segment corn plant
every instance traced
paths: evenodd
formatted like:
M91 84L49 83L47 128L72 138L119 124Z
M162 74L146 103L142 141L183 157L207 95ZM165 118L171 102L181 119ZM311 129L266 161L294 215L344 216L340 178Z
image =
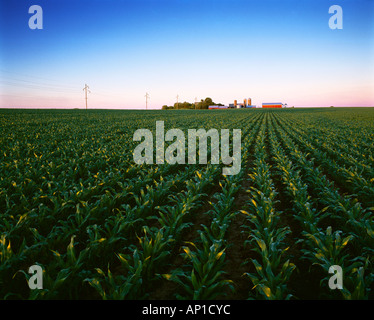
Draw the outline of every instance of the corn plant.
M249 277L253 284L254 285L252 289L256 289L256 290L264 299L269 300L286 300L290 299L294 296L289 293L287 295L287 285L290 279L292 272L297 267L288 260L281 265L279 271L275 271L278 266L272 265L266 259L266 263L259 263L255 258L252 261L256 269L256 273L245 273L245 275Z
M5 263L6 261L10 260L13 255L13 252L11 248L11 243L10 241L6 239L6 235L4 233L1 237L0 242L0 260L1 264Z
M147 227L143 227L144 237L138 237L140 248L138 252L143 265L142 272L142 278L147 281L151 281L155 276L155 272L163 263L165 259L170 253L170 248L169 244L174 240L171 238L165 238L163 233L163 229L158 230L157 233L152 231ZM126 258L123 254L119 254L120 262L129 269L129 264L134 255ZM133 251L138 250L134 247L131 247L135 250Z
M91 278L86 278L84 281L88 282L90 286L92 286L100 296L104 300L116 300L133 299L137 299L141 298L140 293L141 286L143 281L141 276L142 268L142 263L137 255L137 252L134 252L134 258L136 262L127 275L127 276L122 275L114 276L108 267L107 274L102 269L98 268L96 269L98 276Z
M225 248L223 247L221 242L217 241L212 244L210 242L205 236L204 232L200 232L200 236L203 248L199 249L194 243L188 242L195 250L191 250L188 246L183 246L184 258L188 260L191 265L191 271L185 271L181 269L176 269L170 274L163 274L163 277L178 284L185 291L186 295L182 296L177 293L177 299L185 299L202 300L213 299L222 294L222 293L226 287L233 289L232 283L230 280L222 279L224 273L223 268L225 253Z
M352 268L348 277L345 277L344 284L343 289L342 287L341 293L344 299L349 300L369 300L372 289L372 286L374 282L374 277L373 273L367 273L368 267L368 260L366 259L361 266L359 266Z
M65 288L71 278L71 271L67 268L59 270L56 275L51 276L45 269L45 266L41 265L43 272L42 276L43 280L43 289L31 290L30 291L28 299L31 300L50 300L57 299L60 294L61 296L61 291L64 291L63 288L65 285ZM31 275L27 273L23 270L19 270L18 272L23 273L27 282L30 280ZM71 295L69 298L72 299Z
M350 256L343 252L349 241L354 237L350 235L346 237L342 238L341 235L342 232L338 230L339 231L332 232L332 228L328 227L325 232L321 231L312 234L305 232L304 233L305 240L300 240L300 242L306 241L311 243L308 247L314 249L312 250L304 249L303 251L306 257L312 262L319 265L328 273L329 268L334 265L344 266L346 258Z
M181 235L182 230L191 226L191 222L186 222L186 215L200 204L201 195L199 194L191 196L187 193L183 193L176 196L171 196L171 201L172 205L167 205L163 207L156 207L159 211L159 216L158 221L165 231L165 235L168 237ZM157 219L157 216L154 217Z

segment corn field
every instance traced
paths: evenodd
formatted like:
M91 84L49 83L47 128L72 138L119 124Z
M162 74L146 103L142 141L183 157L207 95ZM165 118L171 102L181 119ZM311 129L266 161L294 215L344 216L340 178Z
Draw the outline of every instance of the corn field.
M173 299L193 300L236 299L373 299L374 277L374 108L315 108L311 109L191 110L160 111L80 110L0 110L0 299L152 299L156 300ZM165 121L165 129L178 128L185 132L189 129L242 129L240 174L229 176L222 175L222 164L188 164L136 165L133 160L133 151L138 143L132 140L136 129L146 128L155 133L155 123L160 120ZM27 284L31 276L27 271L31 265L40 265L43 271L43 288L31 290ZM341 266L343 273L343 289L329 288L330 266Z

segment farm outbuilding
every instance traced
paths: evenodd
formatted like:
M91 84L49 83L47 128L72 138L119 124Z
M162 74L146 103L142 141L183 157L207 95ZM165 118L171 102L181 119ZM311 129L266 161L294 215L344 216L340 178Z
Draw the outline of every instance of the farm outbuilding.
M283 104L281 103L262 103L262 108L282 108L283 106Z
M207 108L212 109L226 109L230 107L226 106L216 105L212 105Z

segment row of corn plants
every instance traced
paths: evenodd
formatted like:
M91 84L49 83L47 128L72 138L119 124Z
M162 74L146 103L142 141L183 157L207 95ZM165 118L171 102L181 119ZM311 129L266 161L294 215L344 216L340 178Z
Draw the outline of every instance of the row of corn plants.
M313 159L308 160L307 155L300 151L294 141L294 137L279 126L275 128L280 137L291 158L295 161L304 175L306 182L312 187L312 191L315 195L319 203L324 207L328 207L332 210L331 214L334 218L339 219L349 228L361 236L358 240L365 251L372 252L374 232L372 232L373 228L373 223L372 208L364 208L361 203L349 196L341 195L336 189L333 184L314 163Z
M194 173L195 166L188 166L177 175L166 175L178 166L166 165L150 169L143 166L132 166L128 170L132 175L115 175L111 172L105 175L99 180L100 172L92 176L97 181L87 182L79 182L79 187L68 192L64 191L69 188L66 180L63 187L57 192L54 188L59 188L58 180L46 182L47 189L52 195L52 201L41 185L40 197L34 197L36 204L39 200L39 207L17 216L11 215L11 211L18 212L14 207L9 205L7 215L2 216L1 228L8 231L3 235L3 242L7 244L7 255L3 256L4 263L0 267L2 278L9 279L20 269L25 269L35 261L48 269L48 276L52 279L54 274L59 280L60 270L70 270L66 265L67 247L73 247L77 255L82 254L79 264L79 273L70 274L63 287L59 281L59 292L47 289L39 292L37 298L46 298L58 296L64 298L73 298L81 293L84 286L83 279L91 274L92 269L106 263L112 263L115 257L113 252L128 245L136 239L133 235L142 231L147 224L156 207L161 208L167 204L172 203L167 194L177 193L186 187L185 181L189 180ZM11 291L12 281L7 281L3 287L5 293ZM7 204L14 203L18 205L17 201L5 198ZM77 288L72 294L66 286ZM70 246L71 238L75 239L74 246ZM98 263L97 256L101 256L103 260ZM20 194L28 189L20 188ZM44 198L46 205L40 203ZM25 205L24 210L29 210ZM28 198L22 195L22 199Z
M351 215L347 223L343 227L345 234L340 230L333 232L331 225L324 231L318 226L324 218L340 219L341 207L337 210L337 202L343 207L342 203L336 200L324 202L327 206L318 211L316 207L316 202L308 193L308 185L323 191L319 194L322 199L332 199L340 195L336 192L330 192L332 185L327 184L321 175L315 172L312 162L306 160L289 138L278 131L284 145L290 153L296 164L304 173L308 184L303 182L300 173L292 162L285 156L285 152L277 140L276 135L272 134L273 153L287 190L294 202L294 214L301 224L304 238L298 241L303 242L303 254L312 264L320 265L327 277L320 281L325 287L327 283L328 273L331 266L340 265L344 271L345 284L341 292L343 299L367 299L370 293L370 287L373 280L373 274L369 268L369 253L373 250L365 246L358 256L353 256L351 248L347 247L350 241L367 245L372 242L370 235L363 241L362 232L370 232L365 221L363 224L355 220L354 224L357 228L352 228L352 220L357 218L357 210L361 209L357 206L346 212ZM331 297L336 297L332 291L325 294ZM353 209L356 209L356 214L353 218ZM350 205L346 200L345 204ZM315 183L323 183L318 185Z
M220 166L209 166L202 174L197 171L195 179L186 180L186 191L178 194L169 195L169 205L154 208L158 215L149 217L158 221L159 228L144 229L144 237L138 237L139 244L130 246L127 251L132 251L133 253L124 254L120 253L118 257L122 265L123 273L116 275L109 270L105 273L100 267L97 270L99 277L88 279L89 284L95 288L103 299L143 298L147 298L152 286L160 279L160 274L158 273L167 262L170 254L186 228L191 227L191 214L203 204L202 199L207 195L203 193L212 185L220 171ZM120 286L126 280L126 286Z
M367 297L368 292L365 292L365 282L361 279L357 279L357 275L363 272L365 261L360 261L356 258L353 258L346 248L349 241L354 237L351 235L343 236L343 232L339 230L332 232L331 226L327 227L326 232L319 227L320 222L327 217L331 217L329 210L330 208L326 207L319 211L315 208L313 200L308 193L307 186L301 179L300 172L295 169L293 164L287 157L273 131L270 136L272 148L272 153L277 164L278 169L282 175L282 179L289 195L294 202L293 212L302 226L304 239L298 240L304 243L304 248L302 251L305 256L312 264L321 266L326 276L321 282L326 286L327 284L328 273L331 266L337 265L341 266L346 274L346 280L349 285L356 284L356 287L350 289L346 286L342 292L344 298L363 298ZM328 292L333 295L334 292Z
M306 135L313 143L319 149L326 152L332 158L342 161L345 165L355 167L355 166L365 174L373 176L373 171L370 160L371 150L365 149L358 145L354 147L350 146L349 140L343 139L336 134L340 130L333 127L327 129L323 127L323 123L321 124L322 128L311 125L313 124L305 125L305 119L292 119L293 125L296 125L298 131L303 133L304 137ZM362 134L366 134L363 131Z
M287 118L292 119L292 122L301 126L297 126L302 129L317 142L323 137L328 139L328 145L332 146L338 154L342 155L353 164L359 162L371 166L374 160L372 151L370 147L372 138L370 134L371 129L362 121L357 122L357 126L353 127L346 125L340 125L336 123L337 118L329 120L328 118L314 118L309 116L305 117L295 117L289 114ZM325 138L321 146L323 149L327 144ZM366 124L371 124L368 120ZM345 117L343 114L343 120Z
M257 255L259 259L251 258L255 271L251 273L246 273L253 284L254 293L250 292L250 298L262 298L270 300L279 299L290 299L292 295L286 286L295 267L286 257L287 249L285 243L285 238L290 232L289 227L279 227L281 212L275 210L276 195L277 195L270 173L270 167L266 161L267 157L265 142L266 132L266 118L264 117L262 122L260 131L256 138L256 142L254 152L255 159L249 177L252 186L249 191L248 210L241 210L241 212L247 216L247 227L248 240L246 240L245 245L250 247Z
M234 205L235 195L240 190L240 183L243 177L243 170L238 175L232 176L226 176L219 182L220 190L211 197L213 201L209 201L211 209L204 214L209 215L211 221L209 226L201 225L202 229L198 231L200 241L190 242L183 242L186 244L181 247L183 260L187 261L184 267L174 269L169 273L163 275L164 278L177 284L182 290L182 294L176 293L177 299L191 299L195 300L204 299L213 299L218 297L222 297L226 294L228 289L234 290L234 285L232 281L224 277L225 271L224 271L226 252L228 244L225 238L230 224L236 213L232 211ZM245 131L244 149L242 146L243 155L241 160L244 164L248 155L245 151L250 141L253 141L253 134L258 131L259 123L259 117L257 117L250 122Z
M103 299L140 299L147 298L150 288L159 278L157 272L165 263L172 249L174 244L184 229L190 226L188 217L191 211L201 205L204 195L203 191L212 184L216 175L218 170L213 167L208 167L206 171L201 174L197 172L195 178L187 181L187 189L175 196L169 195L170 200L169 204L164 206L155 208L155 211L159 211L158 221L161 228L153 227L154 228L143 227L143 235L138 236L138 245L133 244L119 251L123 251L117 254L121 266L117 272L111 272L109 264L106 272L101 268L96 268L97 272L96 276L85 279L93 287L94 287Z
M349 166L342 153L334 154L333 159L327 151L322 151L321 145L314 146L307 134L292 125L294 137L300 144L302 148L312 156L313 156L323 169L327 171L333 178L335 180L343 185L353 193L357 195L358 199L365 205L369 207L374 206L374 173L371 167L367 166L357 166L357 164ZM291 122L287 121L282 128L290 128ZM325 150L329 148L328 144L325 148ZM324 143L326 144L326 139L324 139ZM334 153L331 150L330 153Z
M201 242L186 242L182 249L183 251L182 256L187 261L187 265L183 268L178 268L167 274L162 274L165 279L175 282L183 289L184 293L175 295L179 299L186 299L201 300L213 299L223 294L227 286L233 290L233 285L231 281L224 278L225 253L227 246L225 239L226 232L235 213L231 212L234 196L240 186L235 182L236 178L227 177L227 179L220 182L221 192L214 195L213 198L218 201L212 205L212 209L207 214L211 216L212 221L209 227L202 225L202 230L198 230Z
M12 244L13 251L20 252L12 255L13 266L9 264L3 270L8 276L24 261L36 261L44 265L49 265L49 274L53 274L53 269L58 269L63 266L54 264L51 252L63 252L72 235L80 241L80 246L89 249L82 268L89 268L98 255L106 258L108 262L113 260L113 250L130 243L135 238L131 235L142 226L146 224L154 207L165 203L167 193L179 191L174 182L179 181L185 181L192 172L184 172L165 181L161 176L161 182L156 184L157 188L147 185L145 194L142 189L139 198L135 195L136 200L134 205L120 204L124 193L118 193L112 196L107 193L92 205L80 200L77 205L72 199L62 205L68 207L71 212L65 219L59 219L48 234L43 234L35 224L35 219L42 219L35 212L31 217L30 213L23 216L13 228L9 227L9 233L3 234L10 244L12 234L24 231L25 235L29 231L32 235L31 239L23 237L22 246Z
M12 264L4 265L3 276L12 278L10 274L17 268L22 261L36 261L48 269L48 275L58 275L61 270L68 270L69 266L65 265L67 253L63 252L66 245L66 239L68 235L75 238L75 246L79 244L79 251L84 253L84 257L80 261L79 267L82 271L79 275L71 274L67 282L70 284L75 283L77 287L82 287L82 282L92 268L100 266L103 262L98 263L97 256L103 257L104 264L113 263L115 256L113 252L129 245L136 239L135 234L139 231L144 230L149 222L155 206L162 207L172 203L166 196L167 191L177 192L177 188L172 189L176 180L185 181L188 176L185 171L180 174L172 178L175 180L162 180L154 191L151 186L146 188L146 193L142 192L135 205L123 204L120 209L114 209L108 212L105 202L101 201L100 204L106 217L102 217L99 221L95 219L95 209L81 202L76 205L74 214L69 215L66 220L59 220L50 233L45 236L39 233L38 228L29 228L35 238L31 245L25 245L25 240L18 254L12 254ZM39 292L38 298L49 298L56 295L47 289ZM60 281L60 296L65 297L62 292L64 291ZM19 228L23 227L22 222L28 219L24 219L19 223Z

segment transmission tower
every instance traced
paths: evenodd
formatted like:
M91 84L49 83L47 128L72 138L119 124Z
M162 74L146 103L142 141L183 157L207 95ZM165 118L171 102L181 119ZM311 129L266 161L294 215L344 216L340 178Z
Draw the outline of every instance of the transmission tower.
M179 95L176 96L177 102L177 109L179 109L179 101L178 103L179 99Z
M86 111L87 109L87 98L88 100L87 96L87 92L90 93L92 92L89 90L89 87L86 83L85 86L83 89L84 92L85 90L85 94L86 106Z
M150 99L149 95L147 92L145 96L146 100L146 109L147 111L148 99Z

